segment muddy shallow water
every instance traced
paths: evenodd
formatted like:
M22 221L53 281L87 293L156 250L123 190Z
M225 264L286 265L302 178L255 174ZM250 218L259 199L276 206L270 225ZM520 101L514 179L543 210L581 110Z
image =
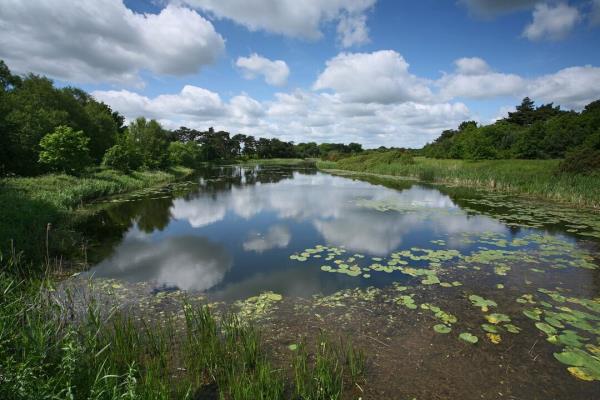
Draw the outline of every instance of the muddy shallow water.
M204 170L197 179L100 203L97 217L86 227L88 236L96 239L89 256L95 266L78 276L79 283L92 281L107 303L122 303L156 317L179 312L183 298L212 303L216 308L233 306L244 318L254 320L264 328L266 339L275 357L285 362L289 346L304 336L315 337L319 329L348 336L368 352L369 366L364 386L348 392L348 398L439 399L592 399L600 398L600 214L479 191L421 185L415 182L386 181L332 175L308 169L224 167Z

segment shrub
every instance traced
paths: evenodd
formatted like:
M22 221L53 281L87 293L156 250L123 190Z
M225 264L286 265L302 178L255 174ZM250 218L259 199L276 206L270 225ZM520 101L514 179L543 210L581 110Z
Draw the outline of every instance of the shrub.
M106 152L103 158L103 165L123 172L127 172L141 168L142 162L142 157L136 149L126 143L121 143L109 148Z
M565 159L559 164L559 171L562 172L587 175L596 174L600 174L600 130L588 137L584 143L572 150L567 152Z
M58 126L52 133L48 134L41 139L40 144L41 151L39 157L39 162L53 171L59 171L74 174L81 171L86 167L90 165L92 161L89 154L88 144L90 139L86 137L82 131L74 131L71 127L65 126Z
M183 142L176 141L169 144L168 150L169 160L172 165L179 165L192 168L196 166L201 156L201 152L200 148L196 143L192 142L183 143Z

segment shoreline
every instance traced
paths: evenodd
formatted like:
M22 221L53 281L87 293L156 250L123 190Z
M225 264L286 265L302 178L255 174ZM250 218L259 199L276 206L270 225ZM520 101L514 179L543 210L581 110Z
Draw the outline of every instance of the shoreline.
M317 168L322 171L340 175L361 175L396 180L409 180L427 183L485 189L495 192L515 195L596 210L600 210L600 177L594 176L554 175L551 168L558 161L552 160L502 160L467 162L460 160L437 160L417 157L412 165L399 162L378 162L363 156L357 156L335 162L317 162Z

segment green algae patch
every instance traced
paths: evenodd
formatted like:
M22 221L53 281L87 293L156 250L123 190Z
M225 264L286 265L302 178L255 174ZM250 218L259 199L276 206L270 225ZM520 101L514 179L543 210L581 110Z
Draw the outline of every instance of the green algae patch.
M242 321L247 320L253 320L265 317L273 310L277 303L283 299L282 295L272 292L265 292L255 296L251 297L244 300L235 302L234 304L239 310L237 314Z

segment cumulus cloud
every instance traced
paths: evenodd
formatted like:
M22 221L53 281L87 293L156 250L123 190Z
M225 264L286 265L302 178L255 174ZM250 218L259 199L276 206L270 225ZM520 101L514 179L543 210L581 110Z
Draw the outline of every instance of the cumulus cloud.
M494 72L490 67L485 60L475 57L470 58L462 58L455 61L456 68L453 73L445 75L435 83L440 87L440 94L443 99L450 99L458 97L481 99L499 96L514 95L521 92L524 84L524 79L517 75Z
M97 82L106 81L115 83L142 84L138 73L144 69L158 74L181 75L197 72L202 66L212 63L224 51L224 40L215 30L212 24L193 10L173 5L169 5L158 14L138 14L127 8L121 0L80 0L75 3L67 0L44 1L38 0L25 1L7 0L0 2L0 56L17 72L34 72L74 82Z
M297 89L290 92L276 92L271 100L259 101L244 93L235 96L228 100L222 100L219 94L196 86L187 85L178 93L148 97L129 91L95 91L93 95L121 112L129 119L142 115L157 119L171 129L182 125L203 130L210 126L235 133L241 132L262 137L276 137L282 140L300 142L358 142L367 147L390 146L419 147L437 137L441 131L455 127L462 121L476 118L459 98L480 99L504 96L514 97L516 101L525 96L530 96L538 102L553 102L567 108L580 109L586 104L600 97L600 89L596 83L600 80L600 68L590 66L566 68L555 73L535 78L528 78L496 71L483 59L475 57L456 59L454 71L435 81L425 80L409 73L406 61L395 51L382 51L373 53L343 53L328 62L325 69L315 82L313 91Z
M400 54L392 50L384 50L371 53L342 53L327 62L325 70L320 74L313 87L315 90L332 89L346 101L355 102L388 104L408 101L427 102L431 100L431 92L427 85L427 81L419 78L408 72L409 65Z
M236 62L236 66L241 69L246 79L253 79L260 75L264 76L266 83L275 86L282 86L286 84L290 71L288 65L282 60L271 60L254 53L247 57L239 57Z
M459 0L459 2L463 4L472 12L479 15L488 16L492 16L505 13L529 8L535 5L540 0Z
M207 120L224 114L226 107L218 94L202 88L186 84L178 94L162 94L152 99L127 90L96 91L91 94L99 100L109 104L131 120L139 116L157 119L167 118L171 115L177 115L183 118L191 118L203 120Z
M577 8L564 3L560 3L555 5L541 3L536 5L533 14L533 21L527 26L523 32L523 36L533 41L545 39L550 40L560 40L567 36L581 18L581 16Z
M530 96L534 99L538 99L545 102L553 102L561 105L565 107L579 110L592 101L599 99L600 97L600 68L587 65L589 66L579 66L562 69L556 73L542 76L532 80L529 84L527 89Z
M362 45L367 43L370 41L369 36L369 30L366 23L366 15L354 15L352 16L342 16L338 24L337 29L338 38L342 47L346 48L358 45Z
M338 20L344 15L361 15L374 5L377 0L312 0L308 1L286 0L257 0L253 1L241 0L181 0L186 4L212 14L217 17L229 19L246 27L252 31L263 30L284 35L309 39L319 39L322 35L320 28L323 23Z

